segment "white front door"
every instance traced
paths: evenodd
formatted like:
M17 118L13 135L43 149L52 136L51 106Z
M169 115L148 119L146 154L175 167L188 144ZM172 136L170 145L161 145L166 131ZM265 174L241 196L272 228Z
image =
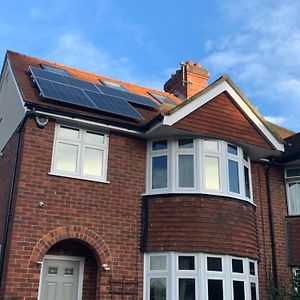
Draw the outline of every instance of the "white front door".
M82 283L83 259L80 258L59 256L46 256L43 263L41 278L40 296L40 300L81 300Z

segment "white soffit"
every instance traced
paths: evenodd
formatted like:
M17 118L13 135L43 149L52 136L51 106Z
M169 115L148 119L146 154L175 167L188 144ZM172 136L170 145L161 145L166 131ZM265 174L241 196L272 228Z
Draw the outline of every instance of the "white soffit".
M162 125L166 125L171 126L200 107L202 106L218 95L225 91L229 93L229 94L236 103L245 113L256 126L277 150L284 151L284 145L279 142L276 138L261 121L254 113L251 109L246 103L232 87L227 81L224 81L219 83L208 91L173 113L173 114L165 116L163 120Z

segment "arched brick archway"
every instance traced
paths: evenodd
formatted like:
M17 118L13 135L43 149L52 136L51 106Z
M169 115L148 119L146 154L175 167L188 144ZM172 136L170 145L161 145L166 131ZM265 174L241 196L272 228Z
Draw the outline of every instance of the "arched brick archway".
M112 264L110 251L108 247L101 237L95 232L85 227L81 226L71 225L72 226L60 227L53 230L46 234L38 241L33 250L30 257L29 262L29 268L34 268L37 263L41 262L48 251L53 245L61 241L68 239L72 239L84 242L91 247L97 261L98 265L103 264L108 264L111 268L110 272L113 272L112 268Z

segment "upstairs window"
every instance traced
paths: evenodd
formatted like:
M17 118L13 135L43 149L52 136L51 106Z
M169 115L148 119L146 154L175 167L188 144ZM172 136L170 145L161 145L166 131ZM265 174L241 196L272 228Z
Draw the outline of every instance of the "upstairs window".
M287 169L285 175L286 173L286 183L288 202L289 214L292 215L299 215L300 213L300 167L296 168Z
M122 85L115 83L105 80L101 79L100 82L105 86L115 89L122 91L127 91L127 89Z
M186 193L200 193L220 195L225 195L250 201L252 198L251 189L250 160L248 155L242 148L227 142L218 140L204 139L184 137L185 138L173 138L156 140L149 142L148 151L149 155L148 184L148 192L153 193Z
M57 125L56 128L52 164L52 174L97 181L106 181L107 159L108 137L106 134L89 130L82 129L61 125Z

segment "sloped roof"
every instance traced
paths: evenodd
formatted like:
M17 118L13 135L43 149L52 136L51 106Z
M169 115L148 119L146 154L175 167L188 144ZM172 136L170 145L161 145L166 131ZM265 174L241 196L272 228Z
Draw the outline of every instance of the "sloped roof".
M42 64L45 64L66 70L72 77L98 84L100 84L99 80L105 80L122 85L130 92L151 98L154 101L158 103L156 99L147 93L152 92L171 98L174 102L180 104L182 100L171 94L161 91L117 80L100 75L94 74L63 65L36 58L11 51L7 51L7 57L11 65L15 78L24 101L29 107L33 105L40 108L50 110L60 110L69 114L78 114L83 115L86 117L106 121L113 124L119 124L125 127L140 129L149 127L154 120L171 109L170 107L163 105L158 108L149 108L140 106L135 104L131 104L144 118L144 120L133 120L115 115L92 111L86 111L79 108L66 106L57 102L43 101L40 95L37 86L34 84L29 72L29 66L38 67Z
M79 115L86 118L123 126L127 128L145 131L150 128L155 121L162 119L164 115L170 116L190 103L201 96L207 93L216 86L225 81L229 83L237 93L249 107L257 117L281 143L286 136L294 133L286 129L266 121L260 113L255 108L247 98L227 75L222 76L199 93L189 99L184 101L172 94L161 91L114 79L63 65L36 58L12 51L7 51L7 57L10 63L18 86L23 99L27 106L34 106L42 110L53 110L68 114L72 116ZM153 109L140 106L135 104L131 104L144 118L144 120L134 120L110 114L92 111L85 111L79 108L66 106L57 102L43 101L39 94L38 87L34 84L29 72L29 66L40 67L41 64L45 64L67 70L73 78L76 78L99 84L99 80L105 80L122 85L130 92L140 95L148 97L157 102L157 100L147 93L152 92L171 98L178 105L171 110L169 106L162 105L158 108Z

